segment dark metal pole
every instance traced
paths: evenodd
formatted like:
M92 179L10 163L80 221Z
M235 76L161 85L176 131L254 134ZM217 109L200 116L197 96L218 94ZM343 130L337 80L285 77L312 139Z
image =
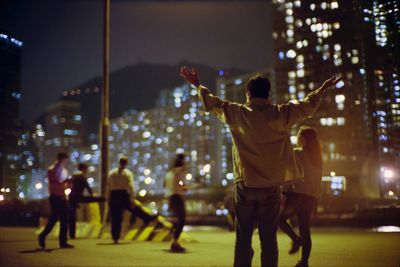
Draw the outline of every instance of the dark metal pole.
M102 107L101 130L101 194L103 197L107 197L106 195L108 175L109 162L109 144L108 140L109 132L109 124L110 126L109 117L109 45L110 23L110 0L104 0L104 6L103 45L103 77L102 100ZM102 217L104 223L105 213L105 209L103 208Z

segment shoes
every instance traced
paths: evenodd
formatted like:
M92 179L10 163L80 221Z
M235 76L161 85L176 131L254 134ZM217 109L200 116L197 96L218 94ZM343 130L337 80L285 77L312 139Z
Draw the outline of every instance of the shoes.
M300 238L298 238L298 239L292 242L292 246L290 250L289 249L289 254L293 254L297 252L298 252L302 245L302 242Z
M74 246L67 243L62 243L64 244L60 244L60 249L70 249L74 248Z
M177 243L173 243L172 245L171 243L171 248L170 248L172 252L174 252L181 253L186 251L186 249L179 244Z
M38 238L39 246L43 249L45 249L45 237L41 235L39 235Z
M114 244L119 244L119 240L117 239L112 240L114 241Z
M309 267L308 262L304 262L300 260L301 261L297 261L299 262L294 266L297 267Z

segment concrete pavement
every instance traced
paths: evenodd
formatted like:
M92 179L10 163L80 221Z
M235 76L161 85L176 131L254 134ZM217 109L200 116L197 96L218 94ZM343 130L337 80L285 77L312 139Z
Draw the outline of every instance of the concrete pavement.
M135 266L232 266L233 254L234 234L217 228L205 227L189 228L190 235L197 241L184 244L188 249L188 253L180 254L175 254L168 252L169 243L145 242L123 242L119 245L113 245L111 240L86 239L69 241L77 248L70 250L58 250L58 242L54 237L50 237L47 242L48 250L44 251L38 250L37 240L33 228L0 228L0 267L17 266ZM309 266L318 267L356 267L360 266L383 267L400 267L400 233L381 233L373 232L362 229L319 228L313 230L313 249ZM280 253L279 258L280 262L279 266L294 266L300 255L289 256L287 252L289 248L289 238L279 233L278 238ZM260 253L258 237L256 234L253 241L255 252L252 266L260 266Z

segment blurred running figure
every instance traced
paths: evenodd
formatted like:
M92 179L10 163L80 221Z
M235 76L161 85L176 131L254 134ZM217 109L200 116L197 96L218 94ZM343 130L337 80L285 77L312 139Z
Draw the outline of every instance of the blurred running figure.
M233 142L232 152L235 178L234 199L234 206L236 217L236 236L234 266L250 267L254 253L251 244L255 223L258 223L259 234L261 243L261 266L278 266L278 251L276 234L278 225L281 196L280 185L293 182L303 177L301 166L297 163L290 141L289 134L290 127L314 113L320 104L323 96L327 89L336 85L340 78L335 76L326 81L320 88L308 94L304 100L278 105L269 104L270 83L268 79L259 75L250 78L246 86L247 103L243 104L234 103L220 99L212 94L209 89L201 85L198 73L183 66L181 70L181 76L196 87L200 99L206 111L216 115L221 121L229 126Z
M292 239L292 246L289 254L296 253L302 246L302 256L296 267L308 267L308 261L311 251L311 242L310 225L312 214L315 208L321 192L322 168L322 158L320 144L315 129L302 126L297 134L297 147L295 152L304 170L304 180L294 184L292 188L286 195L285 206L280 215L280 228ZM298 236L287 221L292 216L297 216L300 236Z
M69 156L65 153L61 152L57 154L57 161L47 169L47 176L49 184L49 191L50 195L49 199L51 212L50 217L43 231L39 235L38 239L40 247L44 249L46 247L45 243L45 239L47 235L51 232L54 226L58 220L60 221L59 240L59 244L60 248L73 248L73 246L67 243L68 211L68 204L65 193L66 185L67 183L68 173L65 167L68 161Z
M109 201L111 220L111 229L112 237L115 243L117 243L120 237L122 221L122 216L125 209L129 210L133 214L140 217L146 224L156 219L158 215L149 215L140 208L139 206L135 205L134 192L133 175L131 171L126 168L129 160L125 157L121 157L119 161L119 167L111 170L109 174L108 188L109 192Z
M76 235L75 236L76 228L76 210L78 207L80 202L84 202L84 190L86 189L92 198L93 193L87 181L88 169L88 165L84 163L79 163L78 167L78 171L74 172L70 181L69 182L71 185L71 192L69 195L69 234L71 239L75 239Z
M186 219L186 211L184 198L184 194L188 188L183 183L187 170L185 159L185 154L178 154L171 169L170 169L165 178L165 196L169 198L169 208L175 218L173 232L173 239L171 245L171 251L176 252L184 252L186 249L180 245L178 241L184 227Z

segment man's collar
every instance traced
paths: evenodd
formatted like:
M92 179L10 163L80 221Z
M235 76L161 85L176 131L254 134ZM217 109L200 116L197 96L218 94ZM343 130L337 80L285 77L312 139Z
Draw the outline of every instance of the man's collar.
M268 105L269 103L268 99L255 97L256 98L251 98L251 99L247 101L246 105L250 106L251 105L257 105L255 106L262 105Z

